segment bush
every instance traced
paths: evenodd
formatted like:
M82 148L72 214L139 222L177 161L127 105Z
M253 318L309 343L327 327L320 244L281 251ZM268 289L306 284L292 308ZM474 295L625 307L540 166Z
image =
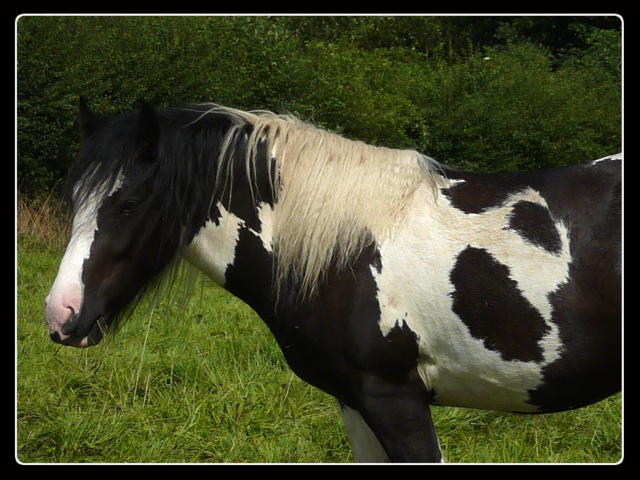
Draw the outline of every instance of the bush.
M491 49L443 72L444 84L437 87L441 97L445 91L445 99L438 104L448 106L436 112L431 127L434 144L431 151L445 161L449 159L460 167L481 170L501 171L531 169L580 162L620 151L621 90L612 82L592 83L582 70L567 66L555 71L551 68L551 57L542 49L526 44L518 44L505 49Z
M460 17L455 21L447 17L322 17L20 17L18 23L18 187L21 193L48 191L58 184L76 154L80 135L75 125L79 95L87 96L95 110L107 115L133 109L141 97L161 107L205 100L244 109L268 109L280 113L292 113L348 137L394 148L415 148L453 166L477 170L512 170L578 162L621 150L621 53L620 30L591 28L586 20L576 20L572 39L583 38L585 47L557 55L544 45L535 45L514 35L502 41L485 33L494 40L485 46L472 43L471 32L501 24L508 20L482 22Z

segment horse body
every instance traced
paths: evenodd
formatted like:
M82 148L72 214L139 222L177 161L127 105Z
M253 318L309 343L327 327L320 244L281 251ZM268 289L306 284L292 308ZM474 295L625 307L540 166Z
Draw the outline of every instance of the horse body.
M557 411L587 405L619 391L621 380L621 241L620 155L578 166L515 174L474 174L446 169L420 154L373 148L280 118L254 116L227 109L196 109L186 122L184 114L161 113L144 106L142 112L104 127L83 107L88 134L74 179L76 212L72 239L46 303L51 339L67 345L88 346L99 341L105 328L114 328L118 314L180 254L223 287L250 305L269 327L295 374L339 399L356 460L437 462L442 459L429 410L431 404L531 413ZM197 157L207 147L216 161L195 161L180 168L197 171L190 182L172 165L169 184L182 191L163 188L161 168L188 152ZM118 162L103 145L125 126L133 148L120 150ZM186 203L181 209L153 206L159 190ZM187 136L183 143L166 137ZM155 208L164 214L149 216Z

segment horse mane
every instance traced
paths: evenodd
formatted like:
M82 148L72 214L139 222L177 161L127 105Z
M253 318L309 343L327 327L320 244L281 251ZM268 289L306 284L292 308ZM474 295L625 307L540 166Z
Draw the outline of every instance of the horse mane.
M425 185L434 191L443 179L441 166L433 159L412 150L400 150L373 146L360 141L354 141L304 122L295 117L278 115L263 111L246 112L214 106L207 113L228 114L234 121L226 136L219 160L221 166L231 158L239 136L245 135L250 125L244 160L248 178L255 178L257 153L265 141L270 163L275 161L271 183L277 198L274 209L273 250L275 258L275 288L293 281L301 295L312 294L329 268L343 269L372 242L380 243L394 235L394 228L402 222L408 205L419 187ZM228 175L221 175L218 181L223 184L228 183ZM220 168L219 172L232 170Z
M163 227L168 240L177 235L177 255L209 214L214 199L231 198L231 185L242 161L255 201L267 200L274 204L273 251L275 260L274 285L277 290L292 283L301 296L312 295L330 267L342 270L373 242L380 243L394 235L394 230L402 221L415 192L422 186L435 190L443 180L442 167L434 160L413 150L400 150L373 146L360 141L353 141L290 116L263 111L243 111L211 104L199 104L185 107L164 109L157 111L166 134L161 135L156 166L144 172L145 179L153 175L154 191L163 193L147 206L170 220L170 224ZM107 192L115 187L120 176L126 177L136 170L137 159L122 153L136 151L137 114L131 113L104 122L103 134L84 142L81 154L70 174L68 186L81 185L80 191L74 191L75 204L81 204L97 187ZM259 162L266 162L273 199L261 199L257 183L257 172L266 170Z

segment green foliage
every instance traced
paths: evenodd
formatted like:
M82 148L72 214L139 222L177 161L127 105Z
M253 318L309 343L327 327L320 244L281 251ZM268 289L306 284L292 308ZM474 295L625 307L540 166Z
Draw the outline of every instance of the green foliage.
M425 145L424 149L445 162L451 162L462 168L496 171L520 170L568 164L598 158L621 149L620 137L621 123L621 90L614 80L597 82L593 80L592 73L573 66L564 66L554 71L551 66L551 59L546 50L527 44L517 44L507 48L486 50L483 54L472 55L466 63L442 69L439 80L444 83L433 92L439 105L447 105L446 109L436 109L430 116L433 145Z
M618 17L262 17L27 16L18 18L18 186L21 193L46 192L59 182L76 155L80 135L75 125L78 97L84 94L96 110L107 115L133 109L141 97L159 106L210 101L243 109L268 109L280 113L291 113L352 138L395 148L414 148L453 166L477 170L510 170L573 163L621 151L621 37Z

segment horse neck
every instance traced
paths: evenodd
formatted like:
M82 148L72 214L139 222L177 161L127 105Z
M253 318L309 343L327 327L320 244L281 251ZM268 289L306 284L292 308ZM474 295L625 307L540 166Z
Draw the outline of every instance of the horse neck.
M211 216L184 250L184 258L219 285L239 297L258 312L270 305L272 288L272 241L273 207L267 202L252 202L252 206L245 205L241 207L236 202L224 203L219 201L213 205Z

